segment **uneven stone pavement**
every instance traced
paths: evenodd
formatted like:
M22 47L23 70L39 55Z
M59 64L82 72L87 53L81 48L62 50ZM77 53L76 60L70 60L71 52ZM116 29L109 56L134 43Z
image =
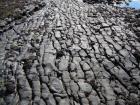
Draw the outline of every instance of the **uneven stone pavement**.
M43 8L37 11L31 16L21 22L17 21L13 27L4 32L3 32L1 41L3 50L0 56L2 56L3 60L3 67L2 69L6 76L6 95L4 98L7 105L133 105L139 105L140 99L140 44L139 37L132 29L128 27L128 23L124 21L125 18L124 9L120 9L112 6L101 4L95 4L91 5L75 0L45 0L46 6ZM5 53L5 57L3 58L2 53Z

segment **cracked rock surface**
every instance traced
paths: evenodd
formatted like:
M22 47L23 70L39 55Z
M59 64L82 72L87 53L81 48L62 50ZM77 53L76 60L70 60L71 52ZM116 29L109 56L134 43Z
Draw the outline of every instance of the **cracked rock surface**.
M102 4L94 4L92 5L84 3L80 0L45 0L46 5L42 8L36 11L30 16L22 20L18 20L15 22L11 22L12 27L8 28L4 31L1 31L1 40L0 44L1 48L0 52L1 66L0 70L4 72L5 76L5 83L4 100L6 105L140 105L140 31L140 24L138 24L140 17L139 15L130 14L136 10L130 9L124 9Z

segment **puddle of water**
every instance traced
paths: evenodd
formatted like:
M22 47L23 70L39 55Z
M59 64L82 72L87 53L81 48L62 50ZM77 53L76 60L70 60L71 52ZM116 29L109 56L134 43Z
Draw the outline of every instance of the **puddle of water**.
M124 7L128 7L138 9L140 9L140 0L133 0L128 4L130 5L127 5L124 3L117 6Z

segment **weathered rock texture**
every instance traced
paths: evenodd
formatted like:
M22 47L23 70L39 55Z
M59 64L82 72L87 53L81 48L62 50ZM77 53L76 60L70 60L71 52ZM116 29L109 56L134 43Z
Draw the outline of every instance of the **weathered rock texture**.
M140 33L140 24L138 24L140 17L135 10L129 9L124 9L102 4L95 4L91 5L75 0L45 0L46 6L39 10L33 13L30 17L10 23L7 27L12 27L10 28L3 28L6 30L1 32L1 49L0 56L3 61L4 62L0 64L5 74L5 82L6 90L4 99L7 105L140 105ZM133 15L135 11L138 15Z

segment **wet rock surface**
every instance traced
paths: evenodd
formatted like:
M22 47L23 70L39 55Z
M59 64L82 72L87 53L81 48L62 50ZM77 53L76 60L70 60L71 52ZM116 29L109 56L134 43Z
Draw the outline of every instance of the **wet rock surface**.
M3 92L3 97L5 105L139 105L140 99L140 39L139 31L140 31L138 22L140 18L138 14L139 12L132 9L125 9L102 4L95 4L91 5L75 0L45 0L45 6L37 10L31 15L24 20L18 20L13 23L13 27L7 29L1 28L1 40L0 44L1 48L0 53L0 70L5 82L5 88ZM5 22L2 22L0 26L4 26Z

